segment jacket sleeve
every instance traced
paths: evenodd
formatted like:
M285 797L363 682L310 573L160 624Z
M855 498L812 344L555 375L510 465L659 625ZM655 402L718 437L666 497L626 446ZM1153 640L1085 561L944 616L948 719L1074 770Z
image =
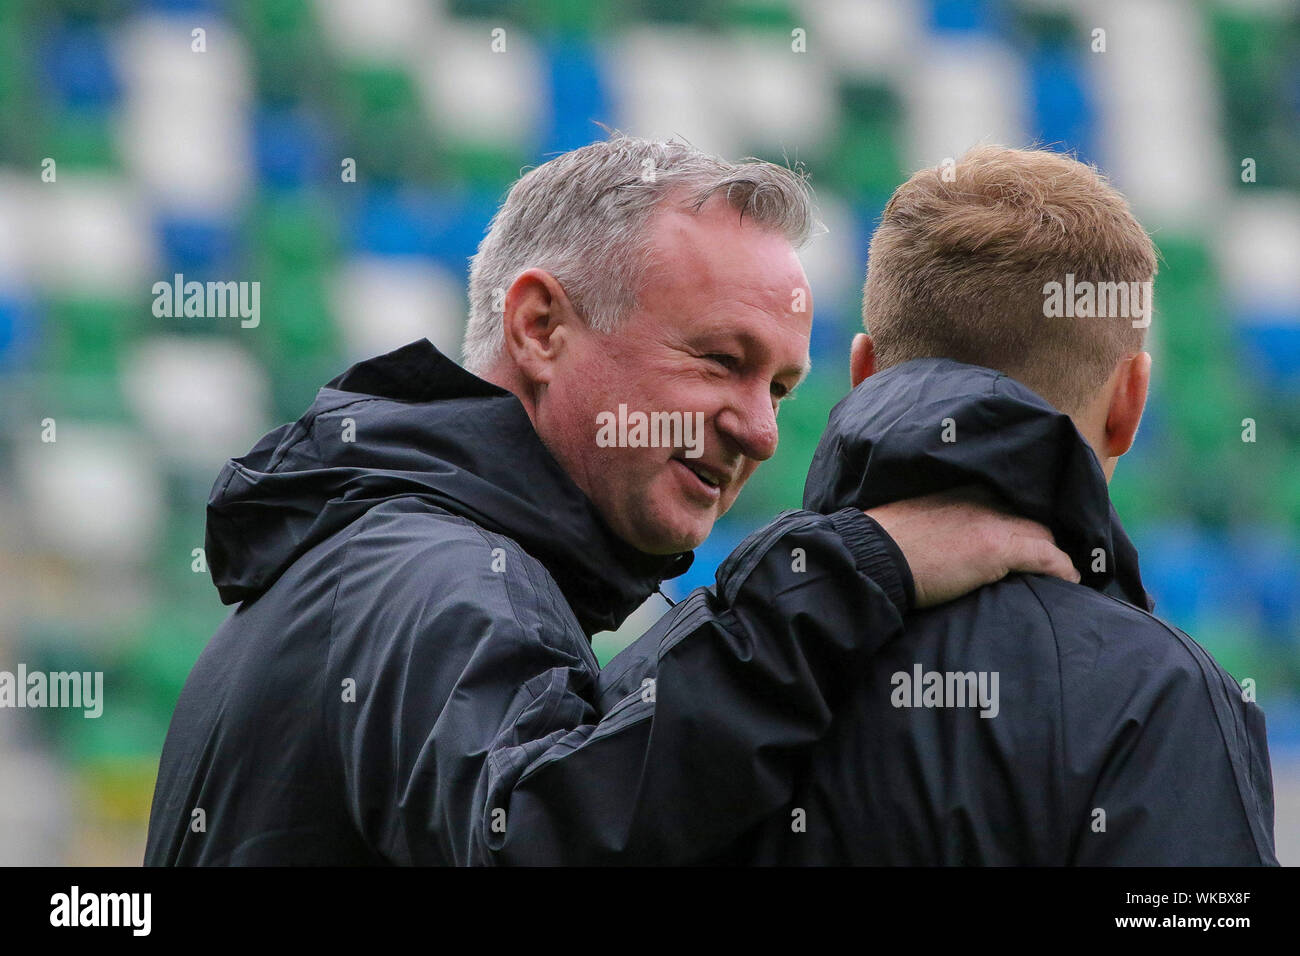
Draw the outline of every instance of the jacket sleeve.
M1121 729L1109 736L1095 792L1087 808L1073 863L1080 865L1193 866L1241 866L1278 865L1274 850L1273 792L1263 712L1256 702L1191 638L1170 628L1171 640L1164 643L1166 652L1113 678L1096 696L1117 698L1116 688L1133 688L1123 701L1124 719L1099 721L1098 726ZM1134 688L1135 673L1142 679Z
M707 858L789 800L796 761L830 728L833 705L873 652L902 629L899 609L908 600L898 556L873 520L850 509L830 516L793 511L750 537L719 568L716 590L697 589L642 639L657 646L658 664L653 682L632 691L598 720L596 710L545 747L506 738L492 754L488 803L508 807L505 832L483 831L482 858L514 863L689 862ZM523 740L559 729L532 715L521 722ZM539 716L547 696L562 700L567 692L556 683L528 706Z
M742 543L718 570L716 589L698 589L661 619L637 645L654 649L655 678L638 685L605 711L597 704L599 668L567 609L556 607L555 588L536 581L513 592L506 606L473 593L461 605L454 628L480 635L471 646L447 637L448 614L417 619L420 646L463 647L453 678L437 654L404 651L368 679L390 683L387 705L354 709L339 721L344 783L351 814L364 839L388 861L514 864L690 863L706 859L787 801L798 760L830 727L833 705L875 650L902 630L901 616L911 599L911 577L895 545L874 521L854 510L829 515L789 511ZM418 698L422 686L447 702L434 712ZM429 674L411 673L412 658L429 657Z

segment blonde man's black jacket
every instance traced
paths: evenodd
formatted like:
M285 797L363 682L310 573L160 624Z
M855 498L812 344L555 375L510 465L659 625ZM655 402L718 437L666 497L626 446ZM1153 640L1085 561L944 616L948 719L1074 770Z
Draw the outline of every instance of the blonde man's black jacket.
M1155 617L1139 576L1138 558L1112 507L1097 459L1068 418L1012 378L988 369L938 359L908 362L870 377L835 408L807 478L804 506L824 514L972 484L995 494L1013 510L1048 526L1084 576L1080 585L1037 575L1014 575L948 604L907 615L904 634L876 654L827 735L805 756L791 799L718 860L746 863L955 865L1274 865L1273 796L1263 711L1189 635ZM638 674L636 646L608 666L606 681Z

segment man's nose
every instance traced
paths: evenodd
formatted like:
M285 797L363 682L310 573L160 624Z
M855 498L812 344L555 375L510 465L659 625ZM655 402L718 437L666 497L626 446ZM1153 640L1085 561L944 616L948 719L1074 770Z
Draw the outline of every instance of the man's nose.
M766 460L774 455L778 442L778 434L775 410L769 390L764 389L747 391L744 396L728 404L718 415L716 421L720 433L734 443L742 455L760 461Z

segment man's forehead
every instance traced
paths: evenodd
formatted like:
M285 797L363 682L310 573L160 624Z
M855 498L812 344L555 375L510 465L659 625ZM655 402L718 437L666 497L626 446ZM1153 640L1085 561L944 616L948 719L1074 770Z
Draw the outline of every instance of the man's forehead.
M790 367L782 373L805 375L808 367L807 348L811 322L811 304L806 276L790 241L778 231L746 221L742 226L739 210L714 197L698 214L680 206L663 208L658 214L650 262L641 286L640 302L697 343L730 337L749 350L778 353L777 360Z
M808 282L794 249L780 232L755 230L750 234L731 236L726 234L694 235L690 243L654 243L642 284L643 290L661 295L677 294L703 300L718 308L734 303L760 304L764 311L786 313L810 311Z
M663 255L686 254L694 257L725 258L725 253L737 243L765 246L798 264L798 258L789 240L780 230L759 221L719 197L713 197L697 210L678 203L666 202L657 207L649 222L652 249Z

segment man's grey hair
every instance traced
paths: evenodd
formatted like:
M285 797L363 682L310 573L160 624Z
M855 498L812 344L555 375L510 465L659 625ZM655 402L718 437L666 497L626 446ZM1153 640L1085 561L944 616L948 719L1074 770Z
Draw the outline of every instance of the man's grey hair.
M671 197L673 204L695 212L714 195L720 195L745 219L784 235L796 249L806 241L816 224L810 191L803 171L750 158L734 164L675 140L656 142L616 133L609 139L563 154L527 172L510 189L470 264L469 318L463 345L464 366L482 375L495 363L504 346L503 319L505 293L517 277L531 267L549 272L563 287L572 305L594 331L612 332L636 303L637 294L650 263L651 233L647 226L656 208Z

